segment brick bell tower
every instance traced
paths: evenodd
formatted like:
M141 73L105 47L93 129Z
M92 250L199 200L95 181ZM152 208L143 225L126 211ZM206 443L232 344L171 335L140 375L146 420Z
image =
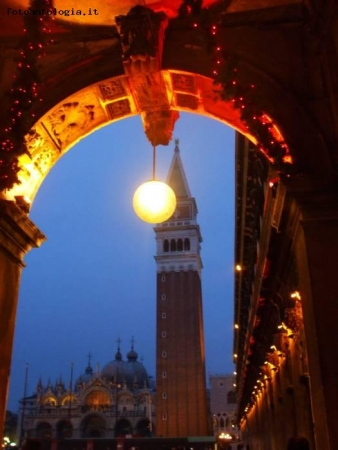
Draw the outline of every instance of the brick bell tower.
M198 213L195 199L191 195L182 164L177 140L176 139L174 154L167 180L177 196L177 207L173 216L167 221L155 227L157 250L155 258L157 267L157 351L156 382L157 386L156 413L157 436L169 437L190 436L208 436L204 340L201 281L202 263L200 253L201 233L196 218Z

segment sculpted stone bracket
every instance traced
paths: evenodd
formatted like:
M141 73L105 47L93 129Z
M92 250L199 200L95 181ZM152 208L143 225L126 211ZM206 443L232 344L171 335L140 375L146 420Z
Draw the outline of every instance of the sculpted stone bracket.
M22 210L22 209L13 202L5 200L0 200L0 249L19 265L23 267L24 266L23 259L25 254L31 249L39 246L47 239L42 233L27 216Z
M162 13L156 13L149 8L139 5L132 8L127 15L115 17L115 21L120 34L125 74L128 75L135 102L142 112L141 116L146 136L153 146L162 145L168 145L171 139L175 123L178 117L178 112L172 110L173 106L172 84L181 82L184 93L187 89L190 94L196 94L193 77L173 76L170 81L164 77L161 68L164 37L164 32L168 22L166 15ZM188 95L178 92L175 99L182 106L196 111L199 102L195 95ZM123 107L128 108L127 103ZM110 106L110 110L114 107Z
M120 15L115 18L116 25L121 38L123 61L126 73L131 75L142 71L158 71L161 67L163 46L164 32L168 24L167 16L162 12L156 13L151 9L141 5L137 5L131 9L127 15Z

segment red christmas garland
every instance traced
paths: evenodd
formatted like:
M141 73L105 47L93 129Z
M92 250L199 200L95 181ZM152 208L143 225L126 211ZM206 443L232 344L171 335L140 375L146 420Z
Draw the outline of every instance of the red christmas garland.
M221 91L217 91L222 99L228 101L232 102L234 107L240 111L240 117L248 130L257 140L257 148L264 153L275 168L283 175L290 175L292 167L292 159L287 145L278 134L273 122L267 112L268 106L261 98L255 84L245 85L239 81L238 66L237 59L224 53L217 58L219 66L213 72L215 84L221 86Z
M38 61L45 53L45 46L53 41L47 37L51 30L48 25L49 20L52 20L48 14L28 14L23 16L24 28L24 36L21 42L21 49L19 58L17 62L17 71L11 88L8 94L10 98L10 105L7 112L5 125L1 132L0 159L0 190L9 190L15 183L19 183L18 174L19 170L18 163L18 157L26 151L24 137L35 121L35 115L32 108L36 101L42 101L39 95L39 85L41 81L39 76ZM52 0L31 0L29 9L42 11L52 8Z

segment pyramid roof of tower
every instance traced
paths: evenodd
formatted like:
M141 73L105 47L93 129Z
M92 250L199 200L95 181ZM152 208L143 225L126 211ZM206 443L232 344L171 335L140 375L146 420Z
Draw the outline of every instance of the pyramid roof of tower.
M167 184L175 191L176 197L181 198L191 198L191 195L188 183L186 177L182 161L180 156L180 152L178 144L179 144L178 140L175 140L175 147L174 154L168 174L167 179Z

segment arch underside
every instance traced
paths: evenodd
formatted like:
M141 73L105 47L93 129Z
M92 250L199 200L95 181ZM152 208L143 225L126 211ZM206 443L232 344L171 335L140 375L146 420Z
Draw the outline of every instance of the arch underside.
M21 169L19 175L20 183L5 194L11 200L18 196L22 196L31 203L42 182L58 159L83 138L101 127L125 118L140 114L146 132L152 121L157 121L168 144L172 136L173 127L179 111L199 114L216 119L238 130L255 142L255 138L249 134L247 129L240 119L238 110L234 109L231 102L222 101L217 94L217 88L211 79L197 74L173 70L162 70L157 72L139 73L133 76L124 75L109 78L93 84L69 96L57 104L41 117L26 137L27 151L19 160ZM114 136L112 132L112 151L114 151Z

